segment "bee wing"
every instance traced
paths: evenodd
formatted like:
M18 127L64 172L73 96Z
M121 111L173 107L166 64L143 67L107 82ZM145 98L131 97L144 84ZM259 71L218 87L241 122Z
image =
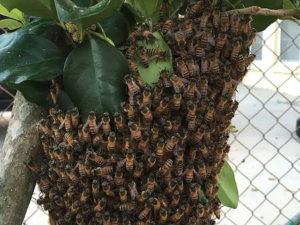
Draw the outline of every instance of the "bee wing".
M179 148L178 144L176 144L173 149L173 153L176 157L179 149Z
M121 168L122 167L123 167L126 161L126 158L117 162L117 167Z
M172 82L174 89L174 90L176 93L180 93L180 90L179 89L174 82Z
M113 177L109 175L102 175L100 176L106 179L106 180L110 182L113 181Z
M155 182L154 184L155 188L159 191L157 192L162 192L162 190L160 186Z
M215 40L212 35L210 35L208 41L212 46L215 46Z
M103 122L101 121L97 126L98 129L102 126ZM83 125L86 126L86 125L87 124ZM84 130L84 127L83 128Z
M201 177L198 172L194 169L193 172L196 177L198 181L201 181Z
M139 162L138 164L137 160L134 159L133 162L135 166L138 166Z
M65 120L62 120L64 121L60 124L59 129L60 130L64 128L65 124Z
M181 178L183 178L185 176L188 170L187 169L182 173Z
M189 83L189 80L181 77L178 77L178 79L185 83Z
M195 87L195 91L197 98L201 99L201 94L197 87Z

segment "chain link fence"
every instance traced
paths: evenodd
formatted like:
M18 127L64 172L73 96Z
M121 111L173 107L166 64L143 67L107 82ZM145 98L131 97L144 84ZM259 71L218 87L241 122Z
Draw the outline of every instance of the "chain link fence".
M300 27L291 21L277 21L266 30L259 33L252 51L257 57L244 81L244 85L239 86L236 98L240 103L239 109L233 123L239 131L231 135L230 142L232 149L229 155L229 161L235 173L240 197L238 208L234 210L226 207L222 208L223 215L218 224L225 225L262 225L298 224L296 216L300 211L300 141L296 134L297 130L296 122L300 115L300 70L299 66L300 58ZM47 214L36 202L39 192L36 187L23 224L30 225L48 224ZM11 113L14 94L4 86L0 86L0 94L5 93L8 98L6 106L0 114L0 148L2 148L6 130ZM297 131L300 132L300 126Z

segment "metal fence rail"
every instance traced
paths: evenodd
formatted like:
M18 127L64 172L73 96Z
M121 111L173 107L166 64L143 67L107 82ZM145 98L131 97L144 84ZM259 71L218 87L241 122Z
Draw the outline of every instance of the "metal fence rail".
M238 208L234 210L224 207L222 209L223 214L219 224L225 225L247 225L280 225L290 222L296 222L294 216L300 212L300 144L299 139L296 135L296 121L300 116L300 70L299 66L300 60L300 28L289 21L282 22L278 21L262 33L258 35L256 43L252 50L257 55L257 59L252 66L244 81L244 85L238 88L237 98L241 105L232 123L240 130L231 136L230 141L232 149L228 159L235 172L236 179L239 190L240 199ZM25 225L47 224L47 213L35 203L38 196L38 190L36 189L33 196L24 221ZM0 148L2 148L7 125L10 117L10 106L0 112ZM0 86L0 92L8 92L4 87ZM12 99L14 95L9 95Z

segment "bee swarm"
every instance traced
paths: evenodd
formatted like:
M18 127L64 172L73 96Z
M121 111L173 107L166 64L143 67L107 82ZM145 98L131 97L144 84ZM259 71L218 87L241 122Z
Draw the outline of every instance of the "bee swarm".
M137 53L143 66L147 67L150 60L163 60L167 53L157 49L146 49L138 45L137 41L145 39L154 44L156 39L149 30L133 32L127 40L131 45L125 54L132 72L124 77L128 88L129 101L120 104L127 117L117 112L113 115L105 113L96 117L95 112L90 112L87 123L80 123L77 107L65 113L55 108L50 110L50 116L40 122L43 133L41 140L45 154L45 163L40 166L31 161L27 164L39 177L38 181L42 195L37 202L49 212L50 224L75 224L82 225L105 224L215 224L215 218L220 218L221 204L217 197L219 185L217 176L224 166L224 160L230 149L228 143L231 121L239 104L234 98L237 86L242 80L251 62L255 59L255 55L248 53L257 31L251 28L251 15L227 14L223 5L212 8L201 1L188 6L185 18L174 18L161 23L154 28L161 32L173 55L174 74L166 70L161 71L160 78L153 88L143 83L137 67L132 60ZM160 13L162 22L164 18L165 2ZM55 100L55 84L50 91Z

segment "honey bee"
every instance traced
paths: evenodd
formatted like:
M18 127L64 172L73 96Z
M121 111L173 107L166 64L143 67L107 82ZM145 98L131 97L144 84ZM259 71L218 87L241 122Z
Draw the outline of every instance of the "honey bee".
M248 40L244 45L245 48L249 47L249 46L254 44L256 39L257 34L257 30L254 28L252 28L251 31L251 33Z
M147 123L150 123L152 121L153 117L151 112L147 106L143 105L140 107L140 111L144 119Z
M200 29L202 30L207 27L207 23L211 14L210 9L206 8L205 8L202 15L200 19Z
M171 216L170 219L171 222L175 222L181 219L181 218L184 214L185 207L186 206L182 205L177 209L176 213Z
M144 151L144 153L146 153L148 149L148 145L150 138L149 139L150 135L149 132L144 132L142 136L142 139L139 141L138 146L138 150L140 151Z
M105 181L103 182L102 183L102 187L103 191L106 195L114 198L116 197L115 193L111 190L111 187L109 183Z
M219 7L215 7L213 13L212 12L213 18L213 24L214 28L218 29L220 27L221 19L221 14L220 9Z
M212 194L213 186L210 182L207 182L205 185L205 192L206 196L210 199Z
M164 112L167 107L169 102L169 98L168 97L164 97L162 101L160 101L160 105L157 107L156 108L154 112L154 114L158 115Z
M201 152L204 158L207 158L208 154L209 154L206 146L201 142L199 142L198 145L199 149Z
M69 178L73 183L77 183L79 182L79 178L72 168L71 167L70 165L66 165L65 169L66 173Z
M46 136L50 137L52 134L51 130L50 130L46 124L46 120L44 119L43 118L40 122L40 126L45 136Z
M165 149L163 150L167 153L170 153L178 142L180 137L181 136L177 133L175 133L171 138L165 145Z
M200 86L199 91L201 95L201 98L205 98L207 95L208 84L208 80L206 76L201 76L200 82Z
M123 173L121 169L119 168L117 168L115 173L114 180L116 185L120 187L121 186L123 186L124 182Z
M148 68L149 66L149 60L146 54L147 52L145 48L146 47L141 46L138 48L139 54L139 55L141 62L145 68Z
M37 175L40 175L41 171L41 167L38 165L31 159L28 163L25 163L25 164L31 171Z
M213 74L218 75L220 74L220 69L219 64L214 54L211 54L209 59L211 67L211 72L212 70Z
M59 129L61 129L63 125L65 126L65 130L68 132L71 132L72 130L72 122L71 111L67 111L65 115L65 116L63 123L60 125Z
M94 179L92 182L92 194L94 199L99 199L100 194L99 190L100 190L99 180L98 179ZM102 198L100 202L98 202L98 205L101 201L102 202L100 206L101 206L101 208L102 210L103 205L106 205L106 200L104 203L103 200ZM99 206L97 208L100 212L101 210L99 210Z
M203 48L201 44L201 39L198 39L197 42L195 52L195 54L197 58L201 58L203 57L205 53Z
M136 162L133 150L129 149L127 152L126 157L125 159L121 160L117 163L117 166L121 168L125 163L126 169L126 170L131 171L133 171L133 166L137 164L137 162Z
M127 50L125 55L126 59L130 59L128 60L132 59L133 56L137 48L137 46L135 43L131 45L128 50Z
M111 174L113 171L113 167L109 166L105 166L107 167L98 167L94 169L91 170L91 173L94 175L100 176L105 175Z
M193 139L195 143L197 143L201 141L203 137L204 134L208 128L207 125L203 124L198 128L198 129L194 136L194 139Z
M168 120L162 120L161 124L162 124L164 129L168 134L172 129L172 122Z
M184 92L186 89L185 85L183 81L184 81L184 79L177 76L178 75L173 74L170 78L171 83L172 82L174 89L176 93Z
M183 157L184 157L184 153L183 151L179 151L178 150L176 159L175 161L177 176L181 176L183 172L183 166L184 162Z
M198 185L194 183L192 184L191 184L190 188L190 192L189 197L192 202L196 202L198 199Z
M73 139L72 134L68 133L64 133L66 134L64 136L69 145L77 151L80 151L81 148L79 144L76 140Z
M221 112L224 110L224 107L228 100L227 96L226 95L222 95L221 98L216 107L216 111L220 113ZM226 86L226 83L225 84Z
M131 33L128 38L130 44L137 43L135 42L143 39L143 37L140 31L135 31Z
M197 108L195 104L190 100L187 102L187 106L188 112L186 117L186 121L190 121L194 119L196 115L196 110Z
M105 135L109 135L110 131L111 131L110 122L109 114L110 113L107 112L103 113L103 115L101 119L101 123L100 123L102 126L103 130L105 134Z
M210 45L214 46L215 44L215 42L212 36L212 24L208 23L205 29L204 32L201 37L201 46L204 50L208 50L210 49Z
M162 28L162 33L165 35L170 29L171 31L172 24L173 26L173 21L171 20L167 20L164 24Z
M100 212L104 211L107 205L107 200L104 196L100 201L99 200L97 204L94 208L94 212ZM99 188L99 185L98 186ZM98 190L99 192L99 189Z
M57 91L55 85L51 85L50 88L50 95L54 104L56 104L57 98Z
M179 32L178 30L175 34L175 39L177 43L179 49L181 50L185 49L186 45L186 40L184 32L184 24L181 25L180 23L179 28Z
M138 76L139 76L138 66L130 60L127 60L127 61L129 68L130 71L133 75Z
M161 96L163 92L163 85L160 83L158 83L155 87L153 95L153 104L154 106L158 106L161 99Z
M171 202L170 207L173 208L177 207L178 204L180 199L180 192L177 190L176 189L173 193L172 197L172 201Z
M150 56L157 57L158 59L162 59L167 60L165 59L169 56L168 55L167 51L163 51L159 49L153 48L148 48L150 49L146 49L146 53Z
M103 157L99 155L95 152L87 151L86 154L86 158L94 162L95 162L101 166L103 166L104 165L106 161Z
M212 194L212 198L215 198L217 196L219 188L218 185L214 185L213 188Z
M193 78L192 78L189 83L187 89L183 95L186 96L187 99L192 99L196 93L197 98L201 98L201 94L197 87L196 86L196 80Z
M240 17L238 13L234 13L231 15L230 22L231 26L231 30L230 31L232 35L238 35L240 28Z
M136 183L133 181L131 181L128 185L128 187L130 191L130 195L132 200L134 200L139 197L139 194L136 188Z
M83 204L85 204L87 201L90 195L92 194L90 188L86 188L82 193L80 197L80 202Z
M249 68L247 67L255 60L256 56L255 54L250 54L245 60L245 68Z
M71 119L72 127L76 128L78 127L79 119L79 112L77 107L74 107L71 111Z
M160 177L164 175L169 171L173 164L173 161L170 159L168 159L165 164L161 167L160 168L157 174L158 177Z
M159 217L158 224L165 224L167 222L168 218L168 214L166 209L162 207L161 209L160 207L159 213Z
M119 204L119 207L118 207L121 212L128 211L135 209L136 205L135 203L125 203L123 204Z
M125 78L125 84L126 82L129 92L129 93L134 94L136 94L140 92L140 88L139 87L135 82L130 74L126 74L128 75L125 75L124 80Z
M147 162L146 166L146 170L149 171L152 167L153 169L154 164L155 166L156 160L156 154L154 153L152 153L148 159Z
M184 177L185 175L185 179L187 183L193 182L192 181L194 178L194 173L197 177L198 175L195 169L194 168L193 162L191 161L190 160L187 166L187 169L185 170L181 176Z
M182 59L179 59L177 63L177 68L179 75L180 73L183 78L188 78L189 76L189 72L187 67L185 63Z
M103 225L111 225L110 218L111 218L110 213L109 211L105 211L103 215Z
M133 174L134 178L138 179L139 178L140 178L142 173L144 169L144 167L143 163L138 163L135 168Z
M165 145L164 140L163 138L159 138L157 144L156 149L156 153L158 161L158 164L162 164L164 152L164 149Z
M208 107L207 108L208 110L204 117L204 120L206 123L210 123L212 120L214 116L214 111L215 111L214 107L214 103L212 102L210 102Z
M50 143L48 138L44 135L41 136L41 141L43 148L44 152L47 158L48 157L49 159L50 155L50 152L49 154L50 148Z
M118 132L123 132L125 128L125 127L122 116L121 117L120 113L116 112L115 114L114 112L114 119L116 126Z
M173 179L169 182L167 187L165 188L164 193L165 195L169 195L169 194L173 193L173 192L175 189L177 185L177 180L175 178L171 178Z
M193 33L193 20L191 19L187 19L184 23L185 27L184 32L184 36L185 34L186 39L190 39L192 37Z
M142 33L142 36L146 39L147 43L148 41L152 44L154 44L158 39L150 32L146 30Z
M222 12L221 15L221 28L222 28L227 32L229 28L229 17L228 13L224 12Z
M89 130L88 126L83 126L82 129L82 137L85 142L88 143L92 142L92 138L90 134L90 128ZM94 140L94 144L97 144L98 143L97 139L96 138L93 139L96 139L96 140ZM97 135L96 136L97 138Z
M133 136L136 141L140 141L141 139L141 132L137 125L134 123L130 121L128 124L128 126L130 130L132 136L132 138Z
M177 116L173 122L172 126L172 130L175 132L178 132L181 125L181 117L179 116Z
M243 15L241 18L240 32L243 34L249 35L250 33L251 27L251 23L253 20L252 15Z
M127 201L127 192L124 187L120 187L119 192L120 201L123 203L126 203Z
M203 1L197 1L199 2L195 2L197 3L191 7L189 11L186 12L188 12L187 16L188 14L188 17L193 18L197 18L195 17L199 14L201 7L202 9L203 3Z
M237 58L239 54L241 47L241 43L239 39L238 38L234 38L233 40L233 44L232 49L233 47L230 57L231 61L236 61Z
M132 106L125 102L123 102L122 101L121 106L123 110L123 111L127 113L127 116L130 121L134 120L135 115L134 110L132 107Z

